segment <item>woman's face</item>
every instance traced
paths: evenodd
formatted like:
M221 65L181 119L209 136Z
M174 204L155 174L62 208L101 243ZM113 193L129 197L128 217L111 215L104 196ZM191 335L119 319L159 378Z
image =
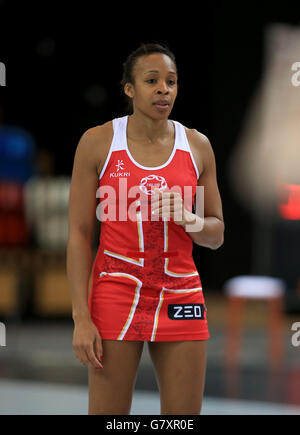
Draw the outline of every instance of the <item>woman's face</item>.
M125 93L132 99L134 111L139 111L154 119L163 119L168 118L172 110L177 94L177 77L176 68L172 60L166 55L159 53L147 55L139 57L133 69L134 84L128 83L125 86Z

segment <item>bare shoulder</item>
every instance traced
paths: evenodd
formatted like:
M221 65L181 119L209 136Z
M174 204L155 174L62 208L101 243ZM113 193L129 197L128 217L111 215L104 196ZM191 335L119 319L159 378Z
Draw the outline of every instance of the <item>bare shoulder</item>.
M210 157L213 152L211 144L207 136L195 129L192 129L185 127L187 138L196 163L198 167L199 172L200 176L204 170L207 163Z
M92 127L86 130L82 135L79 141L78 146L76 152L80 154L92 167L96 168L98 175L99 175L104 162L109 151L110 145L112 141L113 133L112 121L105 122L106 123Z
M207 137L207 136L195 129L192 129L185 127L186 132L190 145L194 146L194 147L199 149L199 147L201 151L206 151L207 153L211 147L210 141Z

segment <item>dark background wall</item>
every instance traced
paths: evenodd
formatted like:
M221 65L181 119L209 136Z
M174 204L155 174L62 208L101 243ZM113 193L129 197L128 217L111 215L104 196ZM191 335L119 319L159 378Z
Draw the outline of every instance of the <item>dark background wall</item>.
M178 65L180 90L171 118L178 120L188 127L196 128L210 138L216 156L218 181L222 200L226 228L224 245L217 251L195 247L195 256L204 285L210 288L220 288L225 279L235 274L251 272L253 224L251 215L239 205L230 189L226 175L227 161L238 139L248 104L260 80L263 66L263 39L265 26L271 22L300 23L300 7L289 2L278 4L271 2L193 2L152 3L143 2L136 5L129 3L80 2L76 4L48 2L19 2L0 0L0 61L6 64L7 86L0 88L0 103L4 112L4 123L23 126L32 133L39 147L52 152L55 157L55 174L71 174L75 149L80 137L86 129L124 114L124 102L119 85L122 73L122 63L128 54L142 42L157 41L167 43L176 56Z

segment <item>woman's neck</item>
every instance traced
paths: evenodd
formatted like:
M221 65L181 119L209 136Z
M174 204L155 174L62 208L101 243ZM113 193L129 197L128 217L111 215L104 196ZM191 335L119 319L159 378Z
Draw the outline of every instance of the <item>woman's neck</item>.
M172 123L167 119L159 120L155 120L148 117L140 113L135 112L133 115L128 115L128 125L127 130L128 136L135 140L138 140L143 142L152 143L163 141L168 138L172 135L173 131Z

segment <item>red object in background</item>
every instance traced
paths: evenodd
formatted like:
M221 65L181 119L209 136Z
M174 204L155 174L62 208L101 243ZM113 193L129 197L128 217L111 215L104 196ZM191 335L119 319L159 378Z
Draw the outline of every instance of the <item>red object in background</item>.
M287 375L287 383L286 381L287 389L287 395L286 400L287 404L294 405L299 405L300 403L300 371L298 367L293 367L288 370Z
M23 184L21 184L9 181L2 181L0 184L0 246L4 247L15 246L22 246L28 243L29 237L29 232L25 216L24 203L24 191Z
M284 219L291 220L300 220L300 185L294 184L281 183L279 190L279 199L278 208L280 216Z
M226 369L230 372L238 370L240 365L239 356L242 340L242 334L245 326L243 316L245 305L250 299L256 299L252 297L238 296L228 296L227 314L226 349L225 353L226 359ZM283 295L270 298L266 297L258 299L263 300L267 303L268 312L267 321L267 330L269 345L268 349L269 363L270 370L276 371L282 367L284 359L284 314L283 316L284 308Z

